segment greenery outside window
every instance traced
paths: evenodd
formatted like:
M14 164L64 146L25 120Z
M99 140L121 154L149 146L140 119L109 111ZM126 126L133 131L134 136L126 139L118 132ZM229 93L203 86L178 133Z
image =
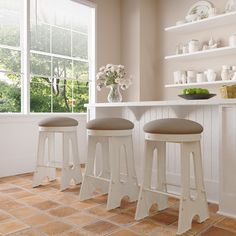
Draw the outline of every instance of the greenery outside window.
M94 8L82 4L78 2L70 0L0 0L0 91L0 112L19 112L27 110L30 112L85 112L84 104L89 102L89 83L93 69L94 57L93 49L94 35ZM28 17L30 20L30 25L24 22L27 6L29 10ZM24 47L24 40L27 40L29 49L28 52ZM28 76L23 68L28 61ZM29 106L26 110L23 106L27 106L27 102L22 101L28 99ZM24 32L24 27L28 27L28 36ZM28 85L26 90L24 84Z

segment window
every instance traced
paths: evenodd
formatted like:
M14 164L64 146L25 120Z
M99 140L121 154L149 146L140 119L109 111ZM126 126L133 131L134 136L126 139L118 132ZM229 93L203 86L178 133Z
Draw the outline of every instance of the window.
M4 1L0 0L0 112L21 112L21 56L20 29L20 22L21 16L20 9L21 1L17 0L8 0Z
M0 0L0 108L0 112L18 112L26 110L33 112L85 112L84 104L88 102L89 96L89 83L91 77L94 60L93 44L94 40L94 8L83 5L75 1L67 0ZM27 26L27 23L23 21L25 14L24 9L26 9L24 4L29 4L30 8L30 23L29 27L30 35L23 32ZM23 66L28 62L30 68L27 76L23 72ZM27 40L30 50L24 48L24 40ZM23 84L26 84L26 90ZM23 100L28 100L28 103ZM25 109L25 106L30 106Z

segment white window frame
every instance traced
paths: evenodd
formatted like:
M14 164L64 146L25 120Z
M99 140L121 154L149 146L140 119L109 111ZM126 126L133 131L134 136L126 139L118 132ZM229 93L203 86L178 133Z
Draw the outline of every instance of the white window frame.
M21 37L20 48L22 49L21 56L21 114L29 115L30 114L36 114L30 112L30 53L34 51L31 50L30 20L30 0L23 0L23 5L21 11L21 25L22 29L20 31L20 39ZM97 7L96 4L86 0L69 0L90 7L92 10L92 23L90 26L88 34L88 52L89 74L89 103L94 103L96 96L95 82L96 60L96 11ZM49 113L41 113L44 114L56 114L53 112ZM68 114L82 114L80 113L65 113Z

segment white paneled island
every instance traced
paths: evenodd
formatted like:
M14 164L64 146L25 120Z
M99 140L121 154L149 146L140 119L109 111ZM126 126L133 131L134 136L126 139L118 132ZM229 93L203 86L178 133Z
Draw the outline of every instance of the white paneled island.
M135 124L134 131L134 148L137 175L140 183L141 179L141 171L144 155L144 138L143 127L145 123L155 119L168 118L172 118L176 117L190 119L195 121L203 125L204 129L202 137L202 149L204 169L204 174L208 200L212 202L219 202L219 212L224 215L231 216L236 218L236 131L236 99L211 99L209 100L191 100L136 102L110 103L104 103L88 104L88 120L105 117L122 117L130 120ZM167 144L167 182L171 184L170 191L180 191L176 186L180 183L179 146L176 144Z

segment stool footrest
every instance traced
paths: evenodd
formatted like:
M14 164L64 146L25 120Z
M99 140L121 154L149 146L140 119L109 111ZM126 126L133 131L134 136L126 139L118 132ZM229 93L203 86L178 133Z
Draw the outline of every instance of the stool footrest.
M182 188L182 186L177 184L169 183L164 183L167 185L177 187ZM196 187L191 187L188 189L193 190L197 190Z
M170 193L162 191L152 189L144 188L143 187L143 191L146 191L155 193L165 195L171 197L173 197L179 199L181 198L180 195Z
M88 175L86 176L91 178L100 180L108 182L111 181L109 179L98 176L90 175Z
M66 166L63 167L63 164L60 162L50 162L50 163L43 165L36 165L39 167L55 168L60 168L58 169L67 168L72 168L74 165L71 163L70 163Z

